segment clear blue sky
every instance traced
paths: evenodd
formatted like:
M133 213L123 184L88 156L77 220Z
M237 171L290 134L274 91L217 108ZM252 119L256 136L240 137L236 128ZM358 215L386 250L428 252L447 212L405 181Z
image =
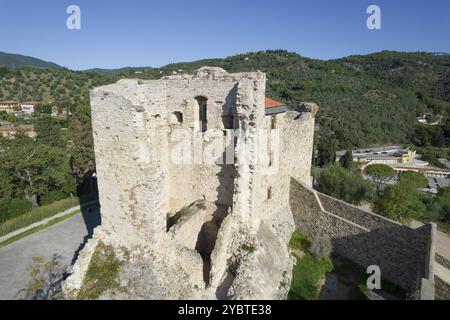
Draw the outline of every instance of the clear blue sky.
M269 49L286 49L308 57L323 59L331 59L353 54L363 54L382 50L450 52L450 0L309 0L129 0L0 0L0 51L29 55L54 62L73 69L84 69L96 67L113 68L128 66L160 66L168 63L227 56L245 52ZM380 5L382 13L382 30L368 30L366 26L366 8L371 4ZM66 29L66 8L71 4L80 5L82 15L82 30L71 30Z

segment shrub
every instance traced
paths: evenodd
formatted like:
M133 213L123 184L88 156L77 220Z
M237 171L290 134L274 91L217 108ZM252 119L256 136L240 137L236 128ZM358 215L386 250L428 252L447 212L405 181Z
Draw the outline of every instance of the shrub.
M358 204L365 199L371 199L373 192L373 187L370 181L365 180L360 174L345 169L337 164L330 164L321 171L319 177L319 191L331 196L352 204Z
M245 243L241 245L241 249L250 253L254 253L252 252L256 251L256 247L254 245L250 244L245 244Z
M326 257L330 256L332 252L333 248L332 246L331 239L327 236L321 236L323 237L318 237L312 240L311 243L309 250L310 253L317 258Z
M309 245L309 241L308 241L306 236L300 232L296 231L292 234L290 241L289 242L289 248L294 249L306 250L307 249Z
M43 205L47 205L52 203L66 198L67 197L65 193L64 195L64 192L59 190L56 190L42 196L40 199L40 204Z
M1 217L1 221L5 221L12 218L19 216L31 210L32 209L32 205L30 201L24 199L16 198L10 199L12 200L2 202L0 209L2 213Z
M384 185L390 181L395 178L396 174L395 170L391 167L383 164L373 164L368 166L367 166L364 171L365 174L370 177L375 184L377 189L379 190Z

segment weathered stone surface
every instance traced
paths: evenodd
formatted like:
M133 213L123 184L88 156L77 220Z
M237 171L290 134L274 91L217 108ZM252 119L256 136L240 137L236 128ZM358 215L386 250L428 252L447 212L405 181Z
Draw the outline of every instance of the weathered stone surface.
M325 234L333 239L335 251L363 266L374 264L380 265L384 277L411 291L419 290L422 299L433 295L433 225L413 230L316 192L310 188L315 116L319 109L314 103L301 103L297 112L291 111L268 116L265 111L265 73L255 72L230 74L217 67L203 67L194 75L176 75L150 81L128 79L93 90L91 96L93 129L102 219L102 225L95 230L94 236L80 255L63 287L66 297L74 298L82 286L93 252L100 241L112 248L121 262L119 273L120 290L112 288L104 292L99 299L285 299L289 290L294 260L287 245L293 231L297 229L312 237Z
M130 255L120 268L120 283L127 291L113 290L104 292L100 299L284 299L288 293L293 263L287 244L294 229L294 223L288 201L290 176L311 184L310 172L313 143L315 106L301 111L265 116L265 73L255 72L230 74L221 68L203 67L194 75L175 75L152 81L122 80L114 84L95 89L91 93L92 119L102 219L102 224L74 266L74 272L66 281L64 289L68 296L74 296L80 288L96 243L101 241L116 249L118 255L123 247ZM225 155L230 157L232 162L218 163ZM235 143L235 149L230 152L225 147ZM232 128L238 129L234 137L228 130Z
M438 277L436 275L434 279L435 281L435 294L436 300L450 300L450 285Z

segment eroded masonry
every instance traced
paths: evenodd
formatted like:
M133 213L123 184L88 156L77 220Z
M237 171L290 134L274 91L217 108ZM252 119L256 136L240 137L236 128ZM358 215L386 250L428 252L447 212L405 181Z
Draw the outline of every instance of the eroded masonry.
M125 80L93 90L91 94L92 115L102 223L79 257L63 287L67 297L76 297L86 283L86 273L99 243L112 248L120 266L115 285L101 294L100 298L186 299L198 298L215 299L285 299L289 290L294 259L288 250L288 242L294 229L303 230L302 219L315 219L312 211L298 210L299 203L314 201L296 183L306 188L312 184L310 175L316 104L302 103L296 111L288 111L285 106L265 97L266 76L263 72L229 73L219 68L203 67L193 75L175 75L152 81ZM422 232L420 252L414 251L416 256L423 256L429 242L427 234ZM416 282L424 277L422 268L413 268ZM416 288L414 281L402 280L402 284ZM330 231L319 227L313 230L317 234ZM425 261L419 258L410 263L425 265Z

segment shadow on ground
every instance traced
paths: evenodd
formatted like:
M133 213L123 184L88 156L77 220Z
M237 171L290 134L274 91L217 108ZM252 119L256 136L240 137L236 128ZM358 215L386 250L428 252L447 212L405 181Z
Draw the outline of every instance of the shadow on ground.
M78 248L75 252L71 260L71 266L75 263L80 253L86 245L88 241L92 238L95 228L101 224L100 206L97 204L87 206L82 208L82 216L88 233L87 234Z

